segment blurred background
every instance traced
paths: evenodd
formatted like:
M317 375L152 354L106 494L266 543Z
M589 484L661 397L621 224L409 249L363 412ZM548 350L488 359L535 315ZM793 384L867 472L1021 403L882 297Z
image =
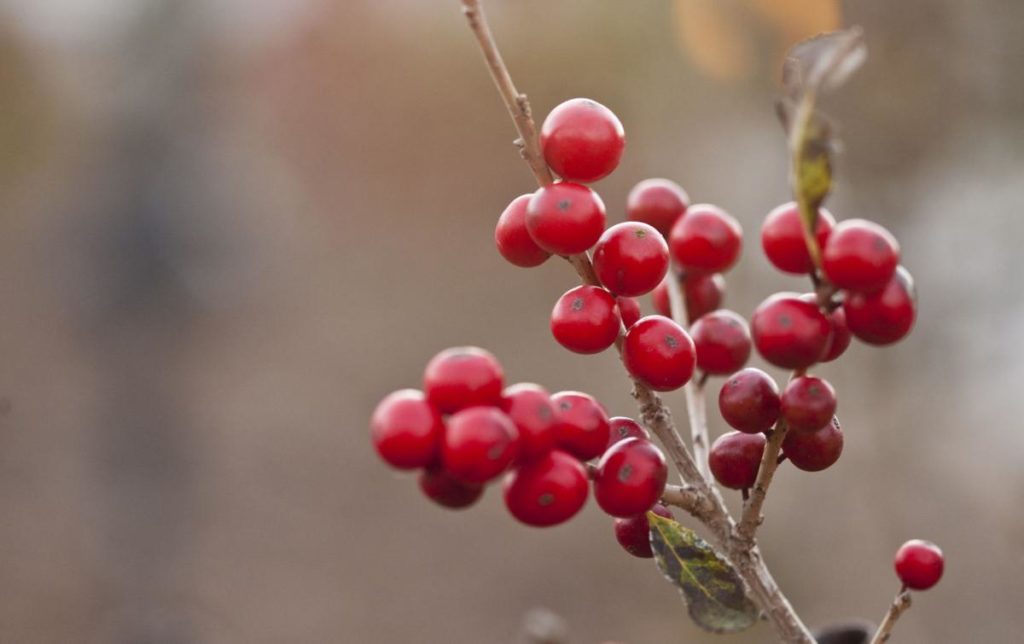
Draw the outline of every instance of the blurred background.
M366 422L377 400L393 389L418 385L424 363L443 347L475 343L498 354L510 379L594 393L617 415L633 415L626 379L614 355L576 356L559 349L546 328L551 305L577 279L564 261L525 271L506 264L492 247L493 224L508 200L534 187L511 142L515 135L454 0L0 0L0 581L0 642L136 644L519 641L524 613L545 606L567 620L573 642L770 642L770 627L718 638L694 630L677 593L648 562L627 557L614 542L609 520L592 505L568 525L546 530L525 529L506 515L497 489L463 514L443 510L422 499L413 477L392 473L372 454ZM897 587L890 557L906 538L934 539L947 553L947 577L901 620L894 642L1020 642L1024 563L1024 431L1024 298L1019 261L1024 229L1024 4L1013 0L683 0L650 2L490 0L489 16L514 77L540 117L565 98L587 95L613 108L625 125L629 144L620 170L596 186L618 222L630 186L651 175L676 179L695 200L719 204L743 222L749 252L730 275L726 306L747 315L769 292L805 286L770 270L756 243L761 217L788 197L784 140L772 106L783 51L799 38L843 25L863 25L870 53L867 65L826 107L841 123L845 147L830 208L839 217L871 217L896 233L921 295L918 327L908 340L886 351L855 345L843 359L820 369L838 388L847 449L836 467L815 475L783 467L769 496L762 550L783 589L811 626L851 617L879 620ZM683 418L681 393L666 396Z

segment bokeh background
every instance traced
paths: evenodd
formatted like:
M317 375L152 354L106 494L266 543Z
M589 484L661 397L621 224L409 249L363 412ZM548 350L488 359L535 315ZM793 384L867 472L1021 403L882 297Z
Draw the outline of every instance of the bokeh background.
M614 544L608 519L592 505L570 524L541 532L515 524L494 489L470 512L447 512L422 500L413 478L388 471L371 453L366 418L388 390L417 385L425 361L445 346L477 343L501 357L510 379L594 393L617 415L633 413L627 383L614 354L580 357L560 350L546 331L550 306L576 277L562 261L525 271L506 265L491 246L494 221L511 197L531 190L531 176L510 145L515 134L453 0L0 0L0 584L0 641L18 643L204 644L517 642L525 612L543 606L566 619L573 642L759 642L772 640L768 626L721 639L695 631L678 596L649 562L629 558ZM625 124L629 146L619 171L596 186L617 222L629 187L642 178L664 175L736 215L748 233L748 253L729 277L727 306L747 315L769 292L803 286L770 270L755 242L762 215L787 198L784 139L771 108L783 50L796 39L841 25L862 24L870 50L869 63L829 104L846 142L830 207L838 216L875 218L897 234L920 291L919 325L909 339L886 351L859 346L819 371L837 385L847 445L838 466L819 475L783 468L769 497L762 541L767 562L806 621L814 626L848 617L879 619L896 588L890 556L908 537L932 538L947 552L947 577L901 621L894 642L1020 642L1024 593L1024 431L1024 301L1020 262L1024 225L1024 4L1013 0L662 0L650 2L490 0L490 17L514 76L541 116L566 97L589 96L613 108ZM682 418L682 395L666 396Z

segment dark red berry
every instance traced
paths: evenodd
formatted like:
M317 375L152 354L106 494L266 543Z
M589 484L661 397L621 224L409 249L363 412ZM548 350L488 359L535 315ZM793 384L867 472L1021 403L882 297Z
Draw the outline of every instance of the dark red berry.
M628 438L615 444L607 450L599 461L594 478L594 495L599 506L607 513L616 517L630 517L647 511L657 502L664 490L668 473L665 457L659 448L649 441L638 438Z
M596 243L593 258L594 269L602 284L615 294L625 296L638 296L650 292L661 282L668 270L669 263L668 246L661 234L650 225L638 222L623 222L608 228Z
M485 487L481 484L467 483L453 477L442 469L438 468L431 468L420 473L418 480L421 491L429 498L441 506L453 509L459 509L471 506L482 496Z
M501 408L515 425L519 433L520 440L519 459L523 460L538 456L554 448L556 441L556 420L553 406L548 391L536 384L520 383L506 388L503 394Z
M596 181L610 174L617 166L624 151L625 139L622 124L612 111L593 100L582 98L575 98L562 103L552 110L542 124L540 135L541 148L546 161L555 173L567 180L588 183Z
M614 524L615 535L618 542L629 554L641 558L652 558L653 554L650 541L650 527L647 514L643 513L632 517L615 519ZM669 519L674 519L670 509L657 502L650 511L662 517Z
M907 588L915 590L926 590L936 585L941 578L944 570L944 556L938 546L931 542L917 539L908 541L901 546L894 557L894 566L898 577Z
M802 222L798 207L794 201L777 207L767 215L761 229L761 241L764 252L769 261L781 271L793 274L803 274L811 272L814 267L805 241ZM833 216L826 209L819 209L815 227L815 236L819 249L823 248L835 224Z
M428 401L442 413L453 413L465 408L481 405L498 405L500 401L504 375L501 365L493 355L485 350L475 347L456 347L444 350L431 359L426 368L424 378L424 390Z
M724 420L733 428L746 433L765 433L774 426L780 414L781 406L779 391L776 383L767 373L755 368L746 368L730 376L719 392L719 410Z
M495 231L495 243L500 254L508 261L514 265L521 267L534 267L543 263L551 256L549 252L539 247L530 235L526 226L526 214L527 204L533 195L527 194L520 196L513 200L500 216Z
M704 315L720 307L724 298L725 282L723 275L717 273L708 275L696 274L689 275L682 282L682 289L687 312L687 319L691 324ZM672 318L668 289L668 282L664 279L652 293L652 303L657 313Z
M668 275L651 293L652 300L652 304L657 314L672 318L671 303L668 290L668 279L674 279L672 275Z
M722 209L708 204L699 204L690 207L685 216L677 220L670 232L669 243L672 257L678 265L690 273L709 273L722 272L730 268L739 257L742 241L742 229L737 221Z
M667 238L675 222L684 215L689 204L689 197L682 187L667 179L654 178L641 181L631 190L627 198L626 212L629 220L647 223L655 228Z
M626 417L614 417L609 419L610 429L610 437L608 447L618 442L627 438L641 438L646 440L650 440L650 434L646 429L633 419Z
M751 320L751 328L754 344L764 359L777 366L789 369L803 369L821 360L825 355L831 336L831 323L816 305L802 300L796 294L780 293L767 298L755 311Z
M826 380L813 376L801 376L792 379L786 387L781 396L781 407L782 415L791 432L814 432L829 423L835 413L837 404L835 390Z
M601 455L608 444L610 435L610 424L606 412L599 402L591 396L581 392L565 391L554 394L551 399L556 419L556 438L558 446L581 460L586 461Z
M782 445L782 453L799 469L812 472L826 469L835 463L840 457L843 447L843 435L837 418L833 417L830 422L820 429L812 432L798 432L788 431Z
M847 323L846 313L843 307L839 307L832 311L828 316L832 330L832 334L826 350L826 356L820 361L825 362L830 362L836 359L845 352L851 343L852 335Z
M559 298L551 314L550 326L552 334L558 343L573 352L585 354L598 353L610 347L618 336L621 324L617 311L615 298L607 291L599 287L587 285L582 285L569 290Z
M670 391L680 388L689 381L693 373L696 361L695 349L692 339L680 326L668 318L656 315L644 317L632 326L626 334L622 352L622 360L628 372L636 379L655 391Z
M889 231L875 223L861 219L851 219L840 222L832 231L822 253L822 267L826 277L834 286L851 291L869 292L883 288L893 275L899 261L900 253L899 244Z
M750 356L751 350L751 339L749 329L745 320L735 312L726 310L719 310L705 314L696 321L691 328L690 333L695 345L697 357L697 366L704 372L714 375L728 375L742 368Z
M639 304L635 299L626 297L618 297L616 300L619 316L623 324L627 329L640 319L641 315L641 309Z
M856 293L848 293L844 302L843 307L850 332L860 340L873 345L886 345L894 343L905 337L912 329L916 316L916 293L911 275L901 266L886 286L880 291L868 294Z
M585 504L588 493L588 481L586 471L581 463L571 455L556 449L520 465L507 475L504 487L504 499L509 512L518 520L528 525L540 527L555 525L566 521L576 514Z
M745 489L754 486L766 443L764 434L750 434L739 432L729 432L721 436L712 444L709 454L709 467L715 478L722 486L733 489Z
M537 244L546 251L561 255L571 255L584 252L596 243L604 229L606 216L604 204L598 195L588 187L576 183L558 182L540 188L531 198L527 206L526 223L530 235Z
M442 463L445 470L455 478L468 483L484 483L498 476L512 463L518 453L518 430L506 414L498 409L490 407L474 407L457 412L449 418L442 446Z
M382 459L392 466L401 469L413 469L427 466L435 461L439 453L444 427L440 414L427 401L420 391L408 389L391 393L378 404L371 418L371 435L374 446Z

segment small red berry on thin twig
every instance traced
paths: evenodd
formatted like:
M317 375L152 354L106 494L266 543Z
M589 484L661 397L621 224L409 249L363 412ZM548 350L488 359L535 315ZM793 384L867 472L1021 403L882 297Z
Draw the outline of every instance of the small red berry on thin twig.
M629 517L645 512L655 504L664 491L668 473L665 457L659 448L649 441L641 438L628 438L615 444L606 451L598 464L594 479L594 492L597 503L607 513L616 517Z
M550 322L551 332L558 343L570 351L583 354L592 354L601 352L612 346L620 331L620 319L617 311L615 298L607 291L599 287L587 285L582 285L569 290L559 298L552 311Z
M544 120L540 133L540 143L546 162L555 173L567 180L588 183L596 181L610 174L617 166L624 150L625 138L622 124L611 110L591 99L575 98L566 101L555 107Z
M690 380L696 363L695 347L691 338L680 326L670 319L662 316L647 316L635 323L627 332L623 346L622 357L625 366L629 374L655 391L670 391L680 388Z
M577 459L565 452L556 449L519 466L507 475L504 486L504 500L509 511L516 519L528 525L539 527L551 526L567 521L583 507L588 495L589 484L585 468Z
M689 204L689 198L683 188L670 180L654 178L641 181L631 190L627 198L626 212L629 220L647 223L657 229L663 236L667 238L675 222L684 215Z
M638 558L653 558L653 553L650 541L650 527L646 512L632 517L614 519L614 530L616 539L626 552ZM669 508L657 502L650 510L659 516L670 519L675 519Z
M936 585L941 578L944 571L944 557L942 551L935 544L928 541L914 539L908 541L901 546L894 557L894 565L897 575L905 586L913 590L926 590Z

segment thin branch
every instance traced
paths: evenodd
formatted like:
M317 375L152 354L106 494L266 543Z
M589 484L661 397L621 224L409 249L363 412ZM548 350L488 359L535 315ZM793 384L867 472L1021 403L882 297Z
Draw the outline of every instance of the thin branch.
M766 445L755 484L751 491L749 498L745 503L741 519L737 527L737 536L741 540L752 544L758 527L763 521L762 509L768 490L780 461L781 445L789 428L781 419L776 425L769 438Z
M693 486L685 486L667 485L663 493L661 500L663 504L674 506L682 509L696 518L701 519L713 511L713 506L705 496L700 494Z
M870 643L871 644L882 644L888 641L899 617L911 607L912 602L910 594L906 587L902 587L896 595L887 612L882 622Z

